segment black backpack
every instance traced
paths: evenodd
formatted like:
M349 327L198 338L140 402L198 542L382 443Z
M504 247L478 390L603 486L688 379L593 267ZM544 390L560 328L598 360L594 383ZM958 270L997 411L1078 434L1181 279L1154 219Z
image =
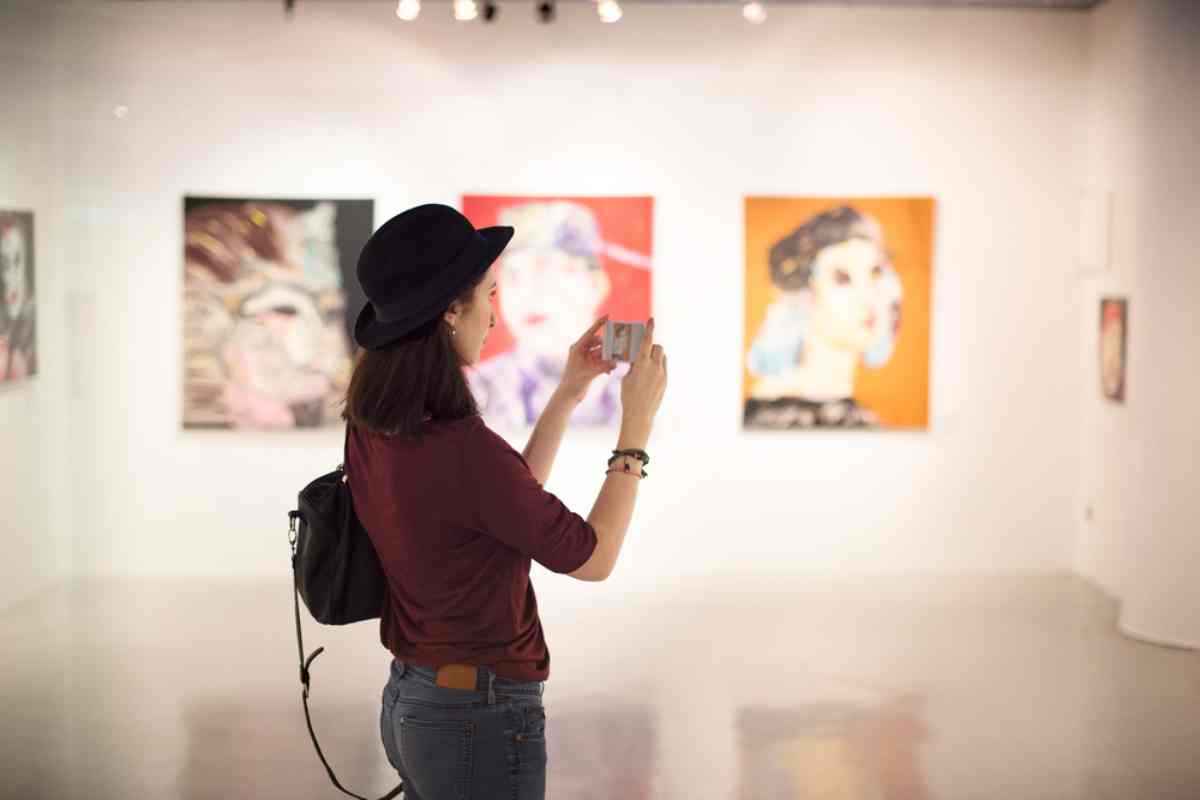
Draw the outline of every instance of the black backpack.
M347 795L363 800L368 800L343 788L325 758L313 730L308 704L311 663L325 648L319 647L305 659L298 601L302 600L314 618L321 624L340 625L380 618L386 597L387 585L373 545L355 512L344 468L348 455L349 427L347 423L343 462L336 469L313 480L299 492L297 509L289 512L289 542L292 552L295 616L302 698L307 726L317 753L335 787ZM403 782L379 800L390 800L403 792Z

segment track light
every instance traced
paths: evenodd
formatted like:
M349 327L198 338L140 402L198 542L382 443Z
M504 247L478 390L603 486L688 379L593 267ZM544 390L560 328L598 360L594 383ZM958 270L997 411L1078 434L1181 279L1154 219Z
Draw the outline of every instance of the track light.
M397 17L404 21L415 21L421 12L421 5L420 0L399 0L396 12Z
M759 0L753 0L745 3L742 10L744 18L749 22L753 24L761 24L766 20L767 14L765 7Z
M620 20L623 16L623 12L617 0L600 0L597 6L597 12L601 20L605 23L614 23Z
M543 0L537 4L537 13L539 20L543 23L549 23L553 21L555 17L555 5L553 0Z
M454 0L453 8L454 18L459 21L465 22L474 20L479 16L478 7L475 0Z
M482 15L485 22L493 22L496 18L498 14L498 5L490 0L484 3L483 8Z

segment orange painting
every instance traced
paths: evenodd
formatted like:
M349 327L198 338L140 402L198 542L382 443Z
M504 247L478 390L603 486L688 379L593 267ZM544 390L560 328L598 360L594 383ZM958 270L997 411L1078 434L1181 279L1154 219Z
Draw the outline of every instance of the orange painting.
M931 289L935 202L932 198L747 198L745 202L745 330L743 368L744 426L749 429L799 429L838 428L925 430L929 419Z

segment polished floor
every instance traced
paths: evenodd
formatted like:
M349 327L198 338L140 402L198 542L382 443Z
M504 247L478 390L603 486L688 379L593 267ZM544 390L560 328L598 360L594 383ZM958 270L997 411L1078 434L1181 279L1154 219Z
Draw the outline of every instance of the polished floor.
M959 576L826 580L690 581L650 596L622 591L617 583L589 586L586 603L542 603L554 657L554 674L546 692L550 757L548 798L907 800L1068 800L1195 800L1200 797L1200 654L1135 642L1116 633L1114 601L1077 577L1046 575L997 577ZM300 706L289 583L281 581L80 581L46 593L0 615L3 717L0 788L5 798L339 798L311 748ZM350 790L377 798L395 783L377 738L378 701L389 663L372 624L323 629L306 618L306 646L328 648L314 663L313 718L328 758Z

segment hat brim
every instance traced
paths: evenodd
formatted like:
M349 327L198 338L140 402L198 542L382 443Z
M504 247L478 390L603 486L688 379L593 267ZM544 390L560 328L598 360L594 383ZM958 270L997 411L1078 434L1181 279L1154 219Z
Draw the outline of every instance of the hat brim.
M357 317L354 332L355 341L359 346L369 350L380 349L399 340L439 317L463 290L477 281L485 274L513 238L514 229L508 225L478 229L477 233L485 240L486 246L455 287L440 298L421 313L414 314L396 322L384 322L378 319L374 306L369 301Z

